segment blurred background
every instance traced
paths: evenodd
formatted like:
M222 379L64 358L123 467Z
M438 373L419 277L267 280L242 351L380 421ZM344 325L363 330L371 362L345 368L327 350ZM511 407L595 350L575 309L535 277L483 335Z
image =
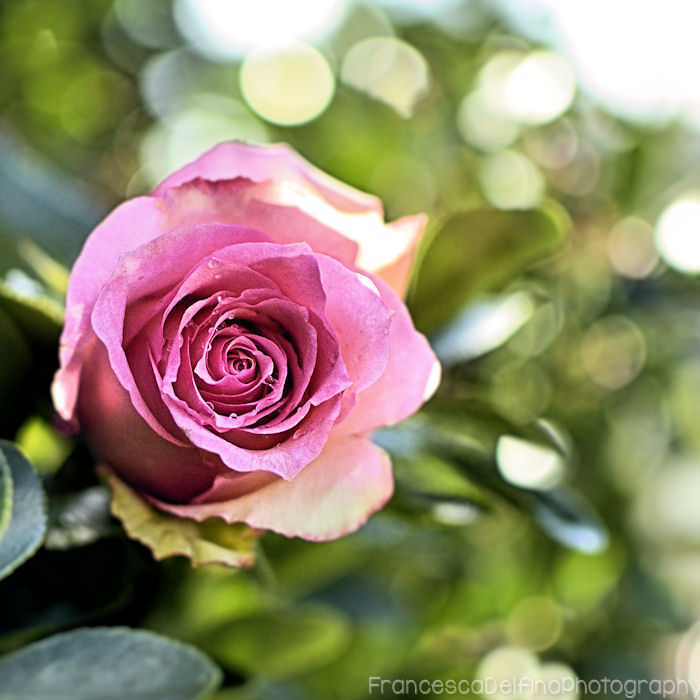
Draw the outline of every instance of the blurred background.
M1 585L23 605L0 621L0 650L69 626L113 622L139 625L197 644L227 672L218 699L366 698L369 677L431 679L494 677L685 679L700 683L700 82L699 8L686 0L376 0L173 0L12 0L0 4L0 294L0 377L2 436L18 440L49 481L59 467L74 479L53 516L46 549ZM54 430L48 394L67 270L92 226L119 200L148 192L162 177L220 141L287 142L320 168L383 199L388 219L425 210L431 222L409 298L417 326L429 335L445 367L443 386L423 413L376 439L394 454L398 492L391 505L358 533L334 543L314 544L266 535L255 570L241 573L172 560L156 565L138 544L95 534L105 495L76 467L88 458ZM32 577L50 570L52 591L39 590ZM82 584L71 578L76 570L92 572Z

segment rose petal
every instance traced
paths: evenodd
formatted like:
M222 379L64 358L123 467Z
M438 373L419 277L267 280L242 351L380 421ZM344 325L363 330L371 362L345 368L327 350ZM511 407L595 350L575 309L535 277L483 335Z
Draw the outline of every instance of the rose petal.
M168 386L164 386L164 400L177 424L194 445L219 457L227 467L236 472L267 471L278 475L285 479L293 479L307 464L318 456L321 452L340 410L340 396L331 399L318 406L312 406L308 403L296 409L306 416L292 435L275 433L263 434L244 429L230 431L221 435L214 433L193 417L189 407L176 397Z
M236 409L247 410L257 406L257 413L282 399L288 369L286 360L287 354L272 340L259 336L251 335L244 338L239 338L233 342L240 343L249 342L256 348L261 348L254 351L258 364L255 375L247 383L241 380L242 374L230 375L214 382L201 382L195 378L198 390L205 399L221 405L223 412L240 412ZM279 373L276 379L272 376L275 369Z
M386 241L386 245L392 256L388 261L386 257L379 256L375 250L376 239L361 246L358 266L374 273L386 282L391 289L401 298L405 297L418 244L422 236L428 218L423 214L402 218L386 226L382 241Z
M381 218L375 214L349 214L338 211L312 193L295 183L276 180L262 183L242 178L214 182L198 179L167 191L163 203L170 227L179 227L205 221L248 225L263 230L277 242L282 244L304 242L309 244L313 250L331 255L350 265L357 259L358 245L345 233L370 217L376 228L381 226Z
M186 328L191 322L191 316L201 304L206 304L207 300L198 302L182 316L177 335L182 341L182 347L174 346L163 377L164 398L168 407L173 402L193 419L216 428L226 429L246 427L275 410L279 411L279 415L266 423L265 429L247 428L253 432L280 432L293 425L283 425L285 419L293 412L297 414L304 404L320 403L314 394L302 403L302 397L306 390L315 368L317 345L315 328L308 323L308 310L281 299L273 299L262 302L252 309L243 306L236 311L237 318L245 319L250 311L260 312L260 307L268 306L284 321L288 321L289 335L295 338L302 352L295 352L288 340L282 337L275 338L277 331L268 333L269 338L277 347L277 360L282 382L286 372L290 372L291 382L286 395L273 406L266 407L275 401L274 394L258 403L258 415L241 415L236 418L217 415L202 395L193 372L194 362L191 357L192 335ZM336 389L333 395L341 392L347 384L346 378L336 385L334 380L340 375L336 373L324 390ZM294 425L304 416L299 415ZM345 376L343 367L341 377Z
M169 189L198 178L214 181L242 177L258 182L270 180L286 180L301 184L317 193L338 209L351 212L382 211L381 202L375 197L355 189L321 171L304 159L286 144L259 146L232 141L217 145L199 158L166 178L154 191L154 195L161 196Z
M166 322L173 309L186 297L194 295L199 298L223 295L235 297L246 295L248 302L254 298L269 298L280 291L269 279L244 267L229 265L225 277L219 272L213 269L222 264L215 256L211 256L197 269L189 271L185 280L176 282L169 293L158 293L130 301L125 313L124 330L124 346L128 346L136 336L156 320L156 325L147 329L149 342L155 351L164 341L166 337L173 337L166 332Z
M374 383L385 370L389 354L390 329L393 313L382 300L376 290L368 287L366 278L350 270L330 257L319 255L317 259L321 272L323 287L327 296L326 315L334 330L339 343L342 357L352 384L345 392L339 421L353 408L356 393Z
M357 262L359 267L380 274L400 296L404 293L415 251L426 222L425 215L405 217L391 224L385 225L379 210L349 213L337 209L294 182L276 180L259 183L239 178L213 182L197 179L167 191L164 202L170 227L180 227L204 221L249 225L264 231L279 243L307 242L315 252L329 255L348 265Z
M369 516L383 506L393 494L393 483L390 460L387 454L365 438L351 436L330 440L321 455L308 465L291 481L277 480L250 493L218 502L203 502L215 498L230 498L237 485L228 483L224 477L217 479L214 487L197 498L198 504L188 505L176 505L153 499L156 506L169 513L199 521L212 517L220 517L230 523L244 522L253 527L272 531L291 537L299 537L314 541L331 540L354 531L364 524Z
M162 437L179 443L158 420L144 399L134 377L123 347L123 339L126 308L132 300L154 295L167 289L173 279L181 280L193 264L193 256L196 261L222 247L238 240L248 241L252 238L265 241L264 235L254 229L216 224L206 224L186 229L172 231L122 255L114 273L101 290L93 308L91 319L94 332L101 339L108 351L112 369L120 382L129 393L134 407L149 425ZM159 265L154 267L153 260L158 260Z
M307 310L309 323L316 329L319 352L311 385L313 403L318 403L346 389L351 381L346 370L342 356L338 354L335 328L326 320L331 310L324 287L327 281L322 275L320 265L325 256L314 255L306 244L277 245L271 244L242 244L223 248L216 253L217 260L247 267L275 283L281 295ZM338 269L343 267L335 263Z
M389 338L390 348L386 369L377 381L357 395L355 407L349 416L334 429L344 434L360 434L379 427L395 424L415 412L434 392L439 381L440 365L425 337L415 329L406 307L384 281L376 277L372 277L385 304L396 313L392 320Z
M209 464L197 450L189 446L178 446L158 436L136 411L128 394L118 381L111 369L105 348L95 336L84 350L84 363L77 412L83 430L96 454L135 487L175 502L185 502L212 485L214 477L222 469Z
M76 402L82 362L81 350L92 335L90 331L90 315L101 288L116 266L121 254L155 238L163 233L163 219L160 201L150 197L138 197L124 203L111 212L101 224L90 235L73 267L67 293L65 323L60 342L60 357L61 367L56 373L52 387L52 393L56 410L63 419L75 425L73 415Z
M226 286L226 264L246 267L263 275L275 283L280 295L294 301L309 321L303 323L317 334L318 344L299 339L297 351L302 369L295 377L288 403L294 414L284 409L274 422L268 422L266 427L251 428L251 432L263 433L275 427L275 432L289 429L298 423L308 410L307 404L316 405L337 395L349 386L350 382L332 328L325 319L326 300L317 259L304 243L282 246L269 243L242 243L217 250L215 258L218 262L215 273L222 285ZM196 390L193 377L182 375L186 384L176 384L181 389L175 390L170 386L177 379L182 347L174 346L165 372L164 399L180 428L186 432L194 429L190 422L201 418L187 397L194 399ZM291 302L282 299L271 299L257 303L257 309L267 308L266 315L273 320L277 319L282 328L287 327L291 338L295 337L294 327L303 330L301 322L293 319ZM179 330L169 329L174 338L182 338L182 325L189 323L190 313L182 317ZM191 274L196 277L203 268L210 269L208 261ZM169 306L173 309L179 296L184 294L182 287ZM310 391L303 404L298 404L307 386ZM182 286L191 294L198 291L186 283ZM256 309L240 309L244 315ZM224 459L232 468L236 468L233 462ZM319 352L315 360L308 353L314 353ZM189 364L183 371L190 374ZM137 399L137 409L141 409ZM183 395L185 389L190 393Z

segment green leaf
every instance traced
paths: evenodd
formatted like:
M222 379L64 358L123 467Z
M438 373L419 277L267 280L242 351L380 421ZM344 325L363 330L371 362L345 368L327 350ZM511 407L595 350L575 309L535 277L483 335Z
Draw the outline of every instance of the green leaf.
M444 459L449 459L464 472L467 477L479 483L523 511L528 512L539 526L551 537L563 545L581 552L593 554L604 550L608 544L608 536L600 520L584 498L565 485L547 490L538 490L516 486L503 479L493 459L465 449L457 442L434 435L431 445Z
M15 439L17 444L27 456L38 473L43 476L52 476L56 473L71 451L71 441L60 433L47 421L37 415L33 415L24 421L17 432Z
M64 310L60 303L50 296L45 294L41 286L19 271L15 271L16 275L9 275L4 279L0 281L0 304L30 338L36 339L46 344L55 345L58 341L64 319Z
M60 697L75 700L103 700L107 698L129 698L133 700L194 700L214 691L221 683L221 673L209 659L193 647L145 631L126 628L84 628L56 635L27 647L0 660L0 700L55 700Z
M233 572L222 564L181 571L176 586L169 587L168 596L160 598L156 607L149 615L149 628L167 635L173 635L196 643L200 636L206 636L211 629L232 620L248 616L266 608L269 603L268 590L264 590L257 580L255 572ZM177 609L177 616L173 615L173 609Z
M554 252L565 239L568 228L566 215L552 206L549 210L508 211L486 208L477 209L453 215L444 222L433 236L423 254L409 299L409 303L416 326L427 334L437 330L458 313L476 295L500 289L534 262Z
M568 448L548 423L541 422L532 426L517 426L486 405L475 401L439 398L435 400L416 417L404 422L400 427L378 431L375 437L384 448L400 458L398 464L409 458L419 465L429 459L432 465L442 461L452 465L469 482L496 495L527 514L552 538L571 549L590 554L604 550L608 543L608 535L597 514L582 496L565 484L539 488L523 486L505 477L497 461L498 442L504 435L557 454L565 464L569 459ZM463 488L440 486L440 495L453 495L458 500L470 496Z
M350 637L350 627L345 617L328 607L306 605L290 610L261 613L233 621L208 634L202 644L220 663L230 669L264 677L278 678L302 674L325 665L340 655L348 644Z
M59 263L50 256L30 239L25 239L18 242L17 246L19 255L26 261L29 266L46 285L57 294L64 298L66 294L69 280L69 270L63 265Z
M43 541L45 535L47 522L45 495L39 480L30 464L16 446L6 441L0 441L0 448L10 470L12 487L12 507L10 519L0 543L0 579L4 578L35 553Z
M12 501L12 479L9 465L3 454L0 451L0 541L4 533L11 518Z
M214 518L201 522L180 518L158 511L147 503L115 475L106 471L113 496L111 506L112 513L121 520L128 535L150 548L157 560L180 555L189 557L194 566L212 563L221 563L234 567L251 567L254 561L254 549L258 533L243 524L228 524L220 518Z
M270 533L266 535L264 552L268 560L275 563L271 574L275 583L289 599L301 599L310 596L315 592L331 585L350 574L367 566L372 554L372 545L376 543L371 534L371 527L365 527L353 536L326 542L311 542L296 538L292 539ZM264 570L257 573L265 575Z
M417 514L429 515L433 521L447 525L463 525L471 523L481 515L490 510L491 505L482 491L470 483L453 465L432 455L428 455L413 459L394 456L392 460L396 485L392 506L407 512L413 517Z
M473 523L488 510L488 506L484 504L484 498L474 499L442 493L416 492L407 492L399 490L396 494L394 506L407 511L414 517L418 514L427 514L436 522L442 525L455 526L463 526Z
M568 489L559 488L548 492L533 492L533 516L542 529L558 542L571 549L586 554L597 554L605 550L609 543L609 537L598 516L589 504L578 494Z

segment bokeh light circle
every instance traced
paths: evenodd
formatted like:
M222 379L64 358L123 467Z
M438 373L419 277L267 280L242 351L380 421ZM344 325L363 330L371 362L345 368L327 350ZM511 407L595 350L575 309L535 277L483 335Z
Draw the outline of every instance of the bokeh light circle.
M200 53L216 60L236 60L256 48L281 46L296 40L309 40L323 36L333 31L343 17L346 9L346 0L305 0L302 6L287 0L259 0L244 3L231 0L177 0L175 7L175 18L178 26L184 35Z
M513 150L506 150L486 156L482 162L479 171L479 180L485 196L494 206L503 209L526 209L536 206L542 198L545 186L544 180L538 168L525 155Z
M415 104L428 92L430 85L430 72L425 58L413 47L405 42L393 37L372 37L359 42L352 47L343 60L341 71L341 78L343 82L391 106L397 113L406 118L412 115Z
M249 106L264 119L270 122L283 125L293 125L308 122L322 113L331 101L335 88L335 80L327 60L318 50L308 44L294 43L280 48L255 50L247 56L241 67L239 78L242 93Z
M523 123L534 125L544 124L553 120L565 112L571 104L575 95L576 83L573 71L568 63L563 57L549 51L534 51L526 56L507 76L504 83L504 104L511 117Z
M682 196L668 206L662 213L657 222L655 232L655 244L660 255L666 264L683 273L694 275L700 273L700 191L693 191Z

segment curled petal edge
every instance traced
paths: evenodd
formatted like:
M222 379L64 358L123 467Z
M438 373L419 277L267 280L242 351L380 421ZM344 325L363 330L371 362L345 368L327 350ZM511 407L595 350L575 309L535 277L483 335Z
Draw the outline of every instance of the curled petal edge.
M276 480L252 492L230 500L215 502L201 502L212 497L214 493L204 493L197 498L199 503L188 505L171 504L155 499L149 499L158 508L177 516L201 521L213 517L219 517L230 523L243 522L254 528L272 531L290 537L298 537L312 541L326 541L335 539L355 531L366 522L369 516L384 506L393 494L393 480L389 456L364 436L331 437L322 453L290 481Z

